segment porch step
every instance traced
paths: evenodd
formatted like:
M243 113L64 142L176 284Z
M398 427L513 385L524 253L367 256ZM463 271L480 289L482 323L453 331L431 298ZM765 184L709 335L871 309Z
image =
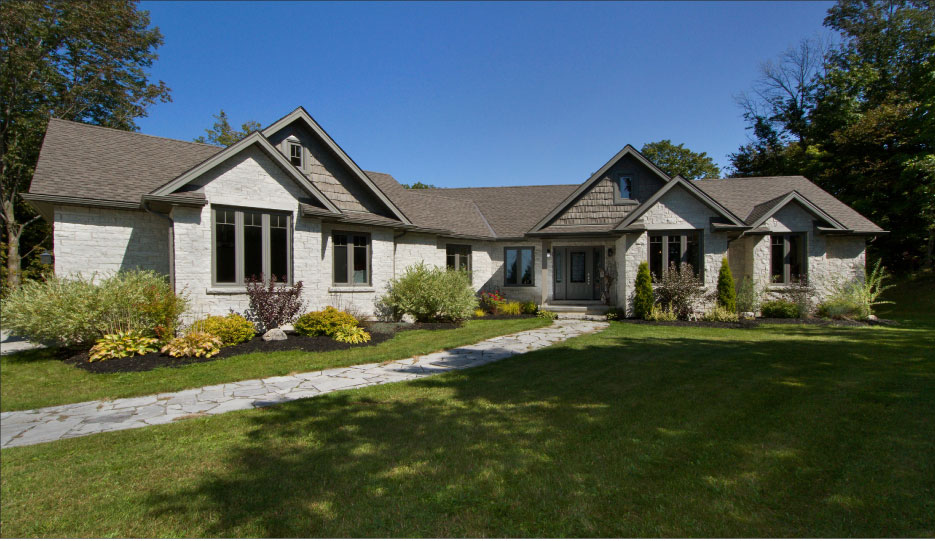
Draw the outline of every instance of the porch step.
M560 301L541 305L542 309L551 311L557 313L559 319L605 320L606 318L605 313L610 307L602 303L595 302L565 303Z

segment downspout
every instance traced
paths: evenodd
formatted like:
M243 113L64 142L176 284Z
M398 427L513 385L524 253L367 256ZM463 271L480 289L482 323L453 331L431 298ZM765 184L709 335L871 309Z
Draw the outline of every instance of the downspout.
M174 222L169 214L159 212L150 208L147 200L143 199L142 202L142 206L145 211L153 215L168 221L168 242L169 274L170 284L175 292L175 268L174 245Z

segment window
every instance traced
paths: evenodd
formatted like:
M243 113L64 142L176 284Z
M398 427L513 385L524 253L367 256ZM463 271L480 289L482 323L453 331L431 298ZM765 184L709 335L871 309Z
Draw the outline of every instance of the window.
M297 167L301 168L303 165L303 147L298 143L293 143L289 142L289 154L291 163Z
M804 234L786 234L782 235L770 235L771 259L771 279L772 283L781 284L790 283L806 276L805 261L805 247L806 243Z
M471 271L471 245L450 244L446 244L446 264L449 269Z
M333 250L333 284L338 285L370 285L370 274L371 242L370 235L365 233L337 232L332 234Z
M699 231L690 231L677 233L655 234L651 233L649 237L649 261L650 271L657 280L661 276L663 271L672 265L680 266L683 262L691 265L696 276L701 277L702 266Z
M561 283L563 280L563 273L564 269L563 260L563 250L554 250L554 259L553 263L554 273L554 278L556 283Z
M524 248L505 248L504 253L504 284L507 286L534 286L534 248L530 247Z
M243 285L252 277L271 277L275 280L291 283L291 215L287 214L225 208L213 208L214 221L213 242L213 283L221 285Z
M570 265L570 272L569 281L572 283L582 283L586 282L586 252L580 251L573 251L569 253Z
M631 192L632 194L632 176L627 175L619 177L618 186L619 193L618 198L623 199L632 199Z

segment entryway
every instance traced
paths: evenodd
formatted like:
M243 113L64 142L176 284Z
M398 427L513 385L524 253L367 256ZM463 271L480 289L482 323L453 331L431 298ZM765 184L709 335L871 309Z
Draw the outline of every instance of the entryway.
M600 300L599 270L603 264L603 255L604 251L602 246L557 246L552 249L553 257L553 300Z

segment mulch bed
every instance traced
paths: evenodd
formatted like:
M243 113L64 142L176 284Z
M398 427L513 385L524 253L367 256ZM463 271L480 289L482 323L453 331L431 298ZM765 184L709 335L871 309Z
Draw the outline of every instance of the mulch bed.
M896 321L881 319L874 321L837 320L817 318L797 319L773 318L758 318L751 320L743 320L735 322L689 321L650 321L634 319L627 319L625 322L650 325L684 327L738 328L747 329L757 327L762 324L785 324L825 326L857 327L876 326L888 326L899 325Z
M406 330L440 330L457 328L460 324L450 323L380 324L369 324L365 322L363 326L371 333L371 341L361 344L350 344L339 342L329 337L309 337L290 333L285 341L264 341L259 335L250 341L236 345L222 348L218 354L208 359L188 357L175 358L158 352L149 353L144 355L104 361L88 362L89 352L85 350L62 350L61 355L62 361L92 373L142 372L162 367L179 367L196 363L202 363L242 354L300 350L308 352L324 352L372 346L392 338L396 332Z
M501 320L524 319L534 318L537 316L533 314L507 315L500 314L488 314L482 317L476 317L472 319L485 320Z

